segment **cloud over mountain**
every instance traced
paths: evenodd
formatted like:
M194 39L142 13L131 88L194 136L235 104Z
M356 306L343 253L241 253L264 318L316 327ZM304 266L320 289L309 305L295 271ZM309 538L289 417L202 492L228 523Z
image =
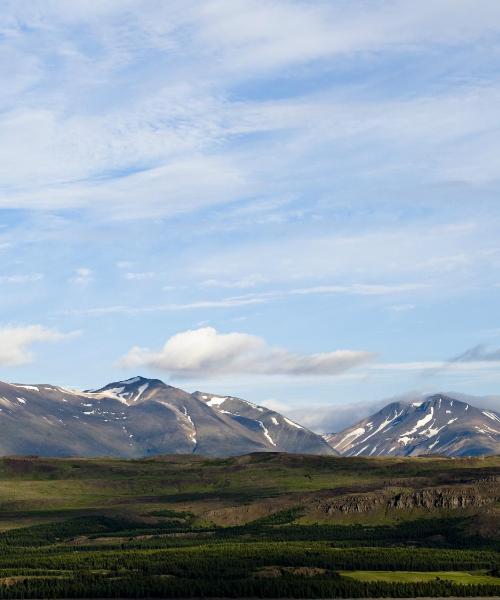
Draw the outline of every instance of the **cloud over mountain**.
M120 365L127 368L150 367L169 373L178 377L191 377L230 374L298 375L335 375L367 362L373 358L373 354L366 351L343 350L305 355L293 353L285 349L269 346L265 340L255 335L236 332L224 334L217 332L213 327L204 327L198 329L181 332L168 339L163 347L157 351L135 346L120 360Z

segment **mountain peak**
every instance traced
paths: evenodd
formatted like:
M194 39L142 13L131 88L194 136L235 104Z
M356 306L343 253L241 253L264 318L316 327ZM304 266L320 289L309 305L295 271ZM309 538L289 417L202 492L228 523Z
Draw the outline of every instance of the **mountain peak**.
M151 379L140 376L136 376L126 380L118 381L109 383L99 389L85 390L87 394L105 395L114 397L127 404L136 403L140 400L146 400L149 394L145 393L161 387L170 388L164 382L158 379Z
M500 452L500 416L494 411L481 410L469 404L444 394L438 393L414 402L392 402L373 415L336 434L330 434L324 437L332 447L343 455L352 456L364 455L375 456L382 455L403 456L439 453L447 455L472 455L495 454Z
M321 437L275 412L241 399L211 395L204 399L158 380L136 376L124 380L112 382L100 388L83 392L53 386L13 385L0 383L0 455L33 454L44 456L105 456L138 457L175 453L215 456L228 456L258 452L286 452L331 455L335 453Z

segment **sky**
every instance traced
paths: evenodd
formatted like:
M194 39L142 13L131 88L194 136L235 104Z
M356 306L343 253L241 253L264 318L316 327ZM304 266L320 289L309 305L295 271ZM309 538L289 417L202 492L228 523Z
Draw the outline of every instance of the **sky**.
M44 0L2 1L0 13L0 380L46 383L88 388L141 374L193 391L197 389L240 396L310 419L312 414L357 414L385 398L443 391L485 396L490 406L499 406L500 369L500 3L496 0L327 0Z

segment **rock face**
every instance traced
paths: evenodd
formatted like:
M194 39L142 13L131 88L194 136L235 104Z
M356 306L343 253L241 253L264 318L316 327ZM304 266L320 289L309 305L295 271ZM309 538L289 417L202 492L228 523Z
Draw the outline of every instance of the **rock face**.
M492 496L484 496L481 491L476 485L462 488L431 488L419 490L408 493L402 493L398 494L389 500L388 507L399 509L407 509L422 508L430 510L433 509L446 509L450 510L471 507L478 508L495 502L499 499Z
M322 437L288 420L280 414L238 399L192 394L166 384L159 380L136 377L128 380L109 384L97 390L77 391L50 385L28 385L0 383L0 455L80 456L84 457L99 456L134 457L172 453L214 456L228 456L254 452L282 451L321 454L336 454Z
M413 456L429 454L440 454L450 456L475 456L500 454L500 414L492 410L483 410L461 401L439 394L421 401L408 404L401 402L391 403L375 414L338 433L325 436L326 441L340 454L346 456Z
M475 485L477 486L433 487L397 492L389 489L379 490L375 493L355 494L321 501L317 506L318 511L331 515L336 513L345 514L359 514L382 510L385 514L389 511L411 511L417 509L421 509L425 511L451 511L463 509L478 509L489 506L493 508L500 498L498 487L491 485Z

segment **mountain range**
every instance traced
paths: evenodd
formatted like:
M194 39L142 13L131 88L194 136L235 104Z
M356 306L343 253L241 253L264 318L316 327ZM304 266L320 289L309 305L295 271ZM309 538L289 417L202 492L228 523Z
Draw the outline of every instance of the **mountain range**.
M338 433L321 436L278 412L236 397L200 392L189 393L158 380L135 377L127 380L111 383L99 389L82 391L46 384L29 385L0 382L0 455L81 456L110 456L134 458L164 454L192 454L221 457L257 452L279 452L326 455L411 456L426 454L441 454L453 456L500 454L500 415L493 410L482 410L464 402L442 395L432 396L421 402L406 403L400 402L391 403L375 414Z
M253 452L272 451L317 454L337 454L322 437L276 412L235 397L223 397L201 392L189 393L158 380L135 377L125 381L115 382L95 390L78 391L45 384L33 385L0 383L0 455L83 456L116 456L133 458L151 455L180 453L213 456L229 456Z

